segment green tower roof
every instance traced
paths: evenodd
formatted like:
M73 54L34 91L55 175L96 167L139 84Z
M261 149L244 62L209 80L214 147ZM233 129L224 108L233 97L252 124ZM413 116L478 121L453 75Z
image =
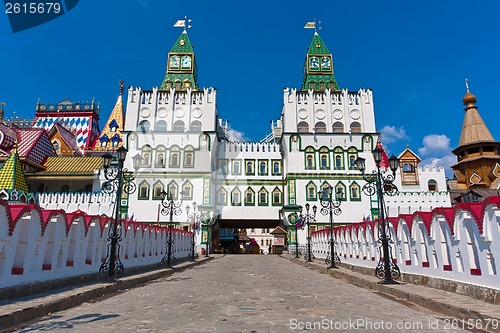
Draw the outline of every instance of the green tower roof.
M334 75L333 57L318 33L315 31L313 38L307 52L304 69L304 80L302 90L307 90L311 89L315 91L323 91L325 90L338 91L339 87Z
M186 90L190 88L194 90L198 90L197 79L197 69L195 59L194 50L190 41L186 30L184 30L172 47L168 55L167 64L167 68L165 76L160 86L160 90L169 90L174 88L178 91Z

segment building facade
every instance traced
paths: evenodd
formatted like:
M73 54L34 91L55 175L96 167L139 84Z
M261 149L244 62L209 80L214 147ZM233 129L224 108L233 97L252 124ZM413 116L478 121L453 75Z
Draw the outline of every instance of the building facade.
M278 119L271 124L271 135L260 142L240 142L233 137L227 125L217 114L217 91L213 88L200 88L197 83L196 57L187 33L183 31L168 54L166 74L160 86L147 90L131 86L128 91L123 139L130 156L141 155L141 166L136 175L138 191L123 202L137 220L152 223L168 223L169 217L160 215L162 190L169 193L174 200L182 201L182 213L174 218L174 224L196 232L198 244L203 243L209 228L199 223L199 217L186 207L198 206L201 211L209 212L216 230L220 228L247 229L247 237L254 238L260 246L267 246L271 240L270 232L278 225L287 226L289 233L289 242L295 242L295 226L289 222L290 213L285 208L308 204L318 206L318 192L330 187L335 191L342 190L342 214L335 218L335 223L347 224L378 217L377 197L366 197L361 191L365 182L353 163L357 157L366 157L369 171L375 168L371 152L380 139L376 129L372 90L366 89L352 90L340 89L334 75L333 57L318 33L315 33L305 58L304 82L301 89L285 88L283 92L283 109ZM389 204L391 214L403 201L408 211L449 205L449 196L441 194L446 191L444 169L418 168L419 159L417 155L412 173L422 181L404 182L398 170L399 188L403 193L410 193ZM310 230L319 230L329 226L329 218L318 213ZM298 233L298 243L305 243L306 232L302 228ZM132 160L128 159L126 167L132 168ZM429 188L429 182L436 185Z

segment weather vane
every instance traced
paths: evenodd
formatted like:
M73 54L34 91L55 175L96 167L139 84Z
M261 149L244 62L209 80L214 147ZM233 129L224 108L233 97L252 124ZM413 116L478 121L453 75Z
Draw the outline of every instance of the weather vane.
M465 84L467 92L469 92L469 84L468 83L469 81L466 77L465 82Z
M185 16L183 20L177 20L173 27L181 27L185 29L188 29L192 27L192 26L188 24L193 20L187 18L187 16ZM187 22L187 26L186 24Z
M320 25L321 25L322 22L320 21L316 21L316 19L313 20L315 21L311 21L307 22L305 26L303 27L306 29L315 29L315 32L317 32L317 30L321 30L322 29ZM316 24L317 22L317 26Z

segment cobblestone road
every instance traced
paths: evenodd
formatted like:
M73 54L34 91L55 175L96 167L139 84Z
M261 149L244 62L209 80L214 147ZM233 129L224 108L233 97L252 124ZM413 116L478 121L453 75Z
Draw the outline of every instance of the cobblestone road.
M356 287L343 281L296 264L274 255L235 255L220 257L202 265L104 299L54 314L19 330L21 332L47 331L56 332L276 332L398 332L462 332L452 328L451 322L440 320L438 315L415 306L409 307L399 302L385 298L369 290Z

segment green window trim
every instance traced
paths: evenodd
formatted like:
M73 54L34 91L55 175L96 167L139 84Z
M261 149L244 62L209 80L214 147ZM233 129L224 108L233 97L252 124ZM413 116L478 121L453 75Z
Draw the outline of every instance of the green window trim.
M349 187L349 191L350 201L361 201L361 189L359 185L355 182L353 182ZM353 196L353 189L357 189L357 196Z
M217 205L227 205L227 192L224 188L220 188L217 192ZM221 198L221 194L224 194L223 199L224 200L220 200Z
M357 170L355 163L354 163L355 161L358 157L358 150L354 147L352 147L348 149L347 154L348 169L351 170Z
M255 160L245 160L245 175L255 175Z
M266 160L258 160L258 175L261 176L267 176L268 174L268 161ZM263 169L265 170L262 170Z
M241 191L240 191L236 189L231 192L231 205L234 206L241 206L242 204ZM234 199L235 194L237 194L239 198L238 202L237 203Z
M306 186L306 201L317 201L318 197L317 196L317 186L311 180Z
M281 160L271 160L271 174L274 176L278 175L282 175L282 165ZM275 167L276 163L278 167L278 171L276 173Z
M193 147L189 146L184 148L183 161L183 166L186 168L194 168L195 156L195 152Z
M334 187L334 196L338 191L338 187L340 187L341 185L343 192L343 199L342 197L341 201L347 201L347 186L341 181L339 181Z
M162 182L161 181L157 181L153 186L153 191L152 200L161 200L161 193L164 189L164 186Z
M183 185L182 183L182 191L184 194L183 199L188 200L192 200L193 196L194 188L192 184L188 179ZM189 190L185 190L187 189L188 186L189 188Z
M272 192L272 206L281 206L282 204L282 191L277 188L275 188ZM278 194L278 199L279 200L275 201L275 195Z
M316 156L314 148L310 147L307 147L304 152L304 168L307 170L315 170L316 168Z
M176 146L174 147L172 147L170 151L169 166L171 168L179 168L180 166L180 157L181 157L179 148Z
M167 190L166 192L171 195L171 196L173 200L177 200L178 198L178 191L179 187L177 183L175 181L171 181L167 186Z
M233 160L232 162L232 166L231 171L233 175L241 175L242 171L242 165L241 160ZM238 170L235 169L235 165L238 165Z
M329 170L330 168L330 152L328 148L325 147L321 147L319 151L319 169L322 170ZM322 163L325 161L327 163Z
M265 188L261 188L258 193L258 206L269 206L269 193ZM265 195L264 198L266 200L263 202L261 201L263 193Z
M149 200L150 185L144 180L139 184L138 193L138 200Z
M255 192L250 188L248 188L245 192L245 206L255 206Z

